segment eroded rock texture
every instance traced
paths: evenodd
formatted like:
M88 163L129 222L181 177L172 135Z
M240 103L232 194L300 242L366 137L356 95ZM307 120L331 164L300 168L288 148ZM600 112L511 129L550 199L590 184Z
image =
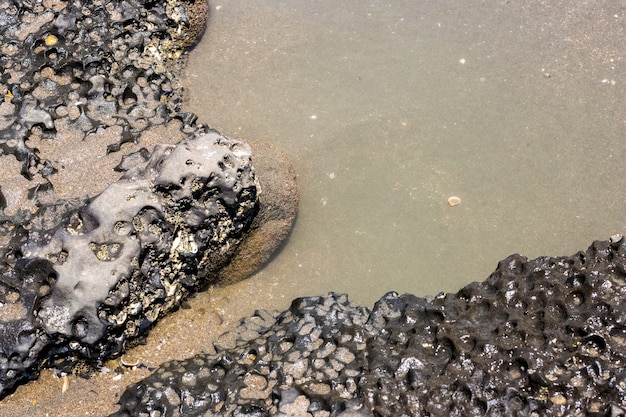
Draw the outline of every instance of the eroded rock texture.
M251 166L249 146L212 132L188 139L175 146L159 146L147 161L137 166L86 205L71 213L68 219L53 232L32 231L18 254L11 255L0 281L0 335L0 388L6 389L44 364L68 368L79 359L97 361L122 350L127 342L144 333L160 316L178 305L185 296L212 283L221 267L229 260L251 222L257 207L255 178Z
M185 48L192 44L202 32L206 17L207 1L175 0L148 2L135 0L57 1L22 1L0 0L0 151L0 162L7 168L17 160L22 175L28 182L28 196L21 196L21 191L5 183L0 184L0 209L4 209L5 215L16 216L18 223L28 220L33 212L44 202L54 201L54 175L65 169L40 150L48 143L58 141L80 143L92 135L105 133L116 138L108 146L107 152L119 151L124 144L138 142L145 131L152 127L166 124L174 119L181 121L187 133L196 130L194 115L181 112L182 86L178 76L183 69Z
M121 400L121 409L115 416L210 416L214 415L257 416L622 416L626 407L626 242L622 238L609 242L595 242L588 250L569 257L544 257L530 261L516 254L500 262L495 272L484 282L470 284L455 294L443 294L429 300L411 295L386 294L371 310L350 304L345 295L296 299L289 310L280 314L262 311L219 340L217 355L198 355L186 360L167 363L146 379L128 388Z
M212 283L233 254L258 210L257 186L248 145L227 138L195 122L195 115L180 112L182 89L178 76L184 65L183 53L203 31L207 9L207 1L173 0L154 2L131 0L61 1L0 1L0 204L0 398L21 381L35 377L43 365L68 370L79 361L97 364L143 334L161 316L178 305L185 296ZM93 163L136 144L135 151L116 158L118 175L99 196L77 195L60 198L58 188L64 185L57 177L70 168L39 149L57 148L57 153L77 155L71 163L88 152L88 144L107 138L106 152L88 156ZM160 145L151 150L141 147L146 133L158 127L183 141L175 145ZM88 179L90 171L88 163L82 173Z

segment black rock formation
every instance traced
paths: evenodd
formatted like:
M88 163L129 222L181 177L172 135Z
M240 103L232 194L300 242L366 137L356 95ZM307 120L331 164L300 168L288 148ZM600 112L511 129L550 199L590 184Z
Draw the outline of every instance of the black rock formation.
M69 130L82 138L100 129L121 128L119 143L110 145L109 151L117 151L124 143L137 141L146 127L163 124L173 118L184 120L186 124L193 124L195 116L181 112L182 86L178 76L184 67L183 52L202 32L205 22L189 18L197 8L206 11L206 1L183 0L156 2L133 0L61 1L18 1L2 0L0 4L0 91L2 98L0 105L0 149L4 155L14 155L22 165L21 174L33 182L32 198L37 199L35 184L48 184L47 178L59 169L28 142L35 138L56 140L60 131L67 135Z
M122 350L128 342L145 332L160 316L179 305L184 297L214 282L218 272L229 260L251 222L257 209L256 185L248 145L233 141L213 132L188 139L175 146L158 146L147 161L137 166L86 205L75 211L53 232L29 231L29 240L16 242L0 276L0 392L10 388L20 379L33 375L43 365L69 368L78 360L99 361Z
M626 242L622 237L605 242L595 242L588 250L569 257L544 257L529 261L515 254L500 262L495 272L483 282L470 284L455 294L441 294L430 300L410 295L387 294L370 310L350 304L346 296L311 297L294 300L290 309L280 314L262 311L242 322L237 329L219 338L217 355L201 354L185 360L166 363L148 378L127 388L121 399L121 409L114 416L227 416L520 416L624 416L626 406Z
M160 2L129 0L61 1L0 1L0 164L4 168L17 160L21 166L20 179L29 185L22 201L7 191L9 183L0 183L0 399L23 380L35 378L43 365L69 370L79 361L97 365L144 334L159 317L178 306L184 297L216 281L220 269L229 262L258 210L257 184L247 144L227 138L196 122L194 115L181 112L182 86L179 77L184 65L184 51L202 34L207 14L207 0L171 0ZM177 134L185 139L176 145L161 145L150 151L144 148L123 158L117 169L125 174L97 197L77 196L69 200L56 197L54 178L62 167L32 144L61 141L71 136L78 145L104 132L118 139L108 146L107 153L116 152L131 143L139 143L147 129L172 123L179 126Z

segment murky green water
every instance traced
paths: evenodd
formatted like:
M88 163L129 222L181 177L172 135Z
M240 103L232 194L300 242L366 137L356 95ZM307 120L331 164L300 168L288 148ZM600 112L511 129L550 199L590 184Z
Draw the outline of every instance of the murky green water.
M348 292L354 301L370 305L388 290L426 295L456 290L468 282L484 279L504 256L517 252L527 256L569 255L597 240L625 231L626 171L625 46L623 42L626 8L615 2L556 1L544 6L540 1L331 1L231 0L211 3L212 12L207 33L190 57L191 98L187 108L227 136L262 139L276 143L295 162L302 196L301 210L292 234L282 251L260 274L261 282L272 282L274 293L286 298L331 292ZM452 194L461 197L461 204L451 208L446 201Z

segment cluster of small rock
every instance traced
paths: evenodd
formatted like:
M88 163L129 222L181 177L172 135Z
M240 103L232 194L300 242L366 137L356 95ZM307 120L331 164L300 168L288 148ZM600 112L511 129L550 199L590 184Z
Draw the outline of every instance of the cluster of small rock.
M470 284L455 294L441 294L430 300L410 295L386 294L371 310L350 304L346 295L295 299L290 309L280 314L261 311L218 341L218 354L201 354L188 359L164 364L151 376L128 388L121 399L121 409L115 416L361 416L625 416L626 405L626 239L618 238L605 242L595 242L588 250L569 257L544 257L529 261L515 254L500 262L495 272L484 282Z
M202 32L207 14L207 1L171 0L159 2L127 0L64 1L60 0L25 1L0 0L0 157L3 164L16 160L21 164L21 178L27 180L29 207L7 207L11 197L0 183L0 398L20 382L35 377L43 365L68 370L80 360L96 364L117 353L143 334L164 314L179 305L186 295L208 286L235 251L258 210L257 185L248 144L227 138L195 122L195 115L180 112L183 91L178 76L184 65L183 52ZM56 197L53 179L61 167L31 144L46 141L62 141L71 136L87 139L106 130L118 138L106 151L117 152L126 144L139 142L147 129L177 121L183 141L178 144L140 150L124 157L117 169L125 174L96 197L79 196L64 200Z

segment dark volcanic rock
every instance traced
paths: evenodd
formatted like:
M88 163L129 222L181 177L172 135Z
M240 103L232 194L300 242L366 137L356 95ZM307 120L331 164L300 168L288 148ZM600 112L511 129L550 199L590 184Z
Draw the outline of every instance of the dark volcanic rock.
M184 297L215 282L219 269L227 263L251 223L257 208L256 186L249 146L212 132L188 139L175 146L158 146L151 157L80 209L71 213L67 220L51 234L38 232L19 247L19 253L7 257L8 267L0 274L0 335L0 391L11 388L16 381L36 372L43 363L66 369L80 359L96 361L121 351L129 341L144 333L161 315L178 306Z
M145 333L159 317L178 306L184 297L217 281L221 267L228 264L258 211L257 185L248 144L227 138L195 122L195 115L182 112L182 85L179 78L184 66L184 51L202 34L207 16L207 0L175 0L159 2L132 0L54 1L0 1L0 196L0 399L20 382L36 376L43 365L68 371L80 361L95 365L116 354ZM159 145L152 151L136 146L137 151L118 159L121 179L105 181L98 196L77 195L63 199L58 196L58 175L71 169L41 150L53 144L64 153L85 154L89 143L107 137L106 153L89 156L93 162L142 141L148 131L159 128L183 140L176 145ZM17 164L19 174L7 179L7 172Z
M37 140L58 140L60 135L76 135L83 138L100 130L119 129L119 141L109 146L109 151L117 151L125 143L137 141L146 127L163 124L175 117L191 125L195 116L179 112L182 101L182 85L177 77L183 68L183 52L202 32L206 18L206 1L183 0L156 2L125 0L23 2L2 0L0 4L0 91L3 99L0 105L0 149L4 155L13 155L22 165L21 174L33 182L33 199L37 199L35 184L49 184L49 177L61 168L31 145ZM193 15L195 9L204 10L205 14ZM186 16L203 16L204 20L193 19Z
M216 356L207 354L164 364L153 375L125 390L117 416L161 415L166 416L232 415L237 416L556 416L621 416L626 411L626 240L621 238L606 242L595 242L588 250L569 257L544 257L530 261L516 254L500 262L495 272L484 282L470 284L455 294L442 294L430 300L410 295L386 294L371 310L350 304L345 295L296 299L289 310L280 314L261 311L221 338Z

